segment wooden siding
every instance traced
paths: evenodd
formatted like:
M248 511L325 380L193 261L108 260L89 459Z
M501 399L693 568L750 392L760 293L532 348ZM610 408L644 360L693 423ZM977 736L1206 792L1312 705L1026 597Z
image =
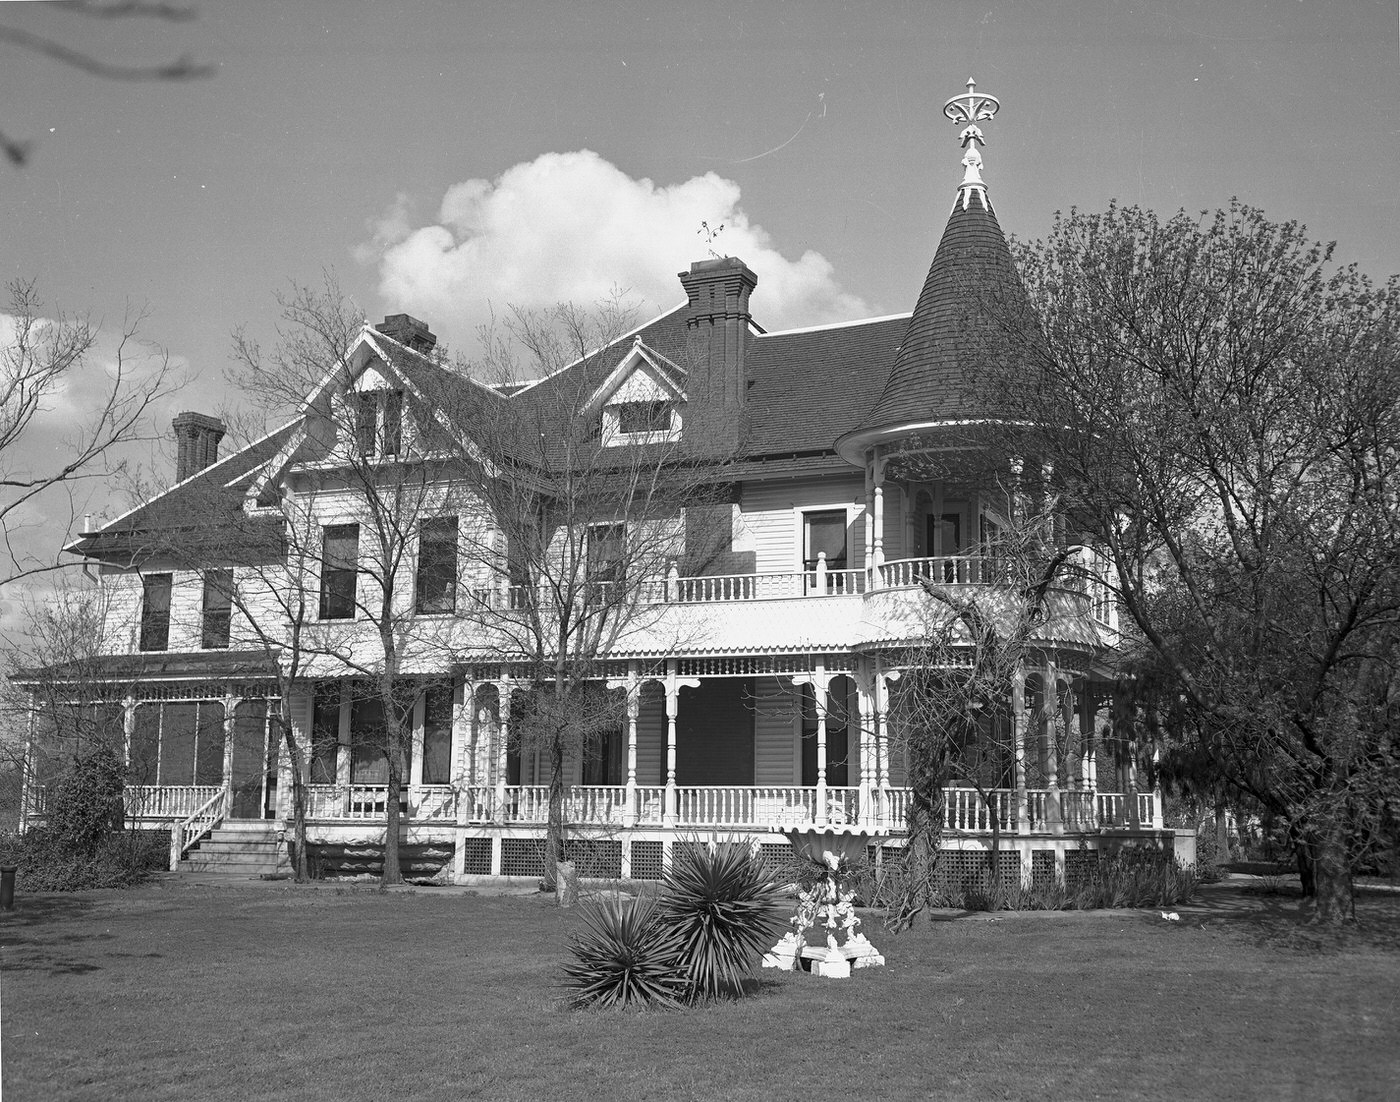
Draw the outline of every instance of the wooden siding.
M849 477L780 481L768 483L744 483L741 494L741 513L744 547L755 551L755 571L760 572L788 572L800 569L802 553L801 536L796 510L851 507L848 525L849 569L860 569L864 564L864 481L859 471Z

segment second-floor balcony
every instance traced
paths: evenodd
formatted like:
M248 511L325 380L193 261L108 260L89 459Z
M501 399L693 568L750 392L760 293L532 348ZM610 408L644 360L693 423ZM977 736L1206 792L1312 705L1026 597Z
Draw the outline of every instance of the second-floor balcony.
M813 569L779 572L760 572L683 576L674 565L665 576L647 579L636 594L642 603L653 605L699 605L721 603L777 601L805 598L862 598L891 591L920 589L925 584L962 587L992 587L1026 583L1007 560L993 555L959 555L897 559L858 569L830 569L820 556ZM1084 556L1072 557L1057 577L1055 588L1075 601L1095 622L1106 628L1117 629L1117 615L1109 585ZM534 604L547 607L555 598L548 587L513 585L506 587L476 589L474 600L497 609L522 609ZM620 583L600 581L592 592L592 598L606 601L608 588Z

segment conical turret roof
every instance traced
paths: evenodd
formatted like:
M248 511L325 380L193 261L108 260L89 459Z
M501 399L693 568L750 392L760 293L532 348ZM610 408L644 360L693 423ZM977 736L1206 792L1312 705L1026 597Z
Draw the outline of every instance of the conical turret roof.
M1004 413L987 383L987 364L1013 354L1017 342L1009 339L1009 331L1027 323L1025 292L980 174L981 160L974 147L963 162L968 168L882 393L859 425L836 441L836 450L852 462L862 463L865 449L875 443L894 442L905 436L934 437L941 428L998 418Z

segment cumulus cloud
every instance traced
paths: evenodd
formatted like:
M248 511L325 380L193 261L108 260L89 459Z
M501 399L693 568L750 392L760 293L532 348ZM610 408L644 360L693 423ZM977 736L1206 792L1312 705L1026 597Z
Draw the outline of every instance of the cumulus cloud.
M844 320L870 314L868 304L841 288L830 261L811 249L794 258L783 254L768 233L741 209L739 185L712 172L669 186L631 177L593 151L549 153L511 167L494 180L472 179L451 186L443 197L434 224L413 226L410 198L401 194L372 229L373 238L356 251L360 260L378 264L380 291L390 308L421 316L463 352L491 306L541 307L562 301L591 304L621 286L647 310L669 308L684 298L675 274L713 248L718 254L742 257L760 278L753 305L756 320L770 329ZM702 222L725 228L710 246L698 231Z

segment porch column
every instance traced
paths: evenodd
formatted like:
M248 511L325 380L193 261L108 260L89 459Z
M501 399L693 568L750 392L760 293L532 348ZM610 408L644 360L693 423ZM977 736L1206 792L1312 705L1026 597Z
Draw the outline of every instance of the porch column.
M872 566L874 531L874 478L872 461L867 460L864 472L864 551L863 564L867 573L867 590L874 588Z
M223 719L223 748L222 781L224 789L224 816L231 810L233 778L233 760L235 729L234 716L235 710L240 698L231 694L226 694L222 700L224 712ZM265 723L264 728L263 770L266 771L266 748L267 728ZM279 783L279 801L283 786Z
M678 677L678 661L672 658L667 660L667 672L665 686L665 697L667 724L667 748L665 806L663 813L663 825L673 827L677 824L678 794L676 782L677 742L676 722L678 710L679 690L684 687L699 688L699 679Z
M1014 756L1014 769L1016 832L1022 836L1030 833L1029 810L1026 786L1025 746L1026 736L1025 672L1018 668L1012 675L1011 695L1012 729Z
M1153 804L1152 827L1158 830L1164 829L1163 803L1160 779L1160 746L1154 738L1152 761L1153 765Z
M504 824L506 812L508 764L509 722L511 683L509 675L503 669L496 683L497 693L497 721L495 727L496 774L494 820L499 824Z
M899 680L902 671L881 669L877 658L877 672L875 680L877 733L875 746L877 782L881 790L880 809L881 820L891 829L897 829L905 824L894 822L891 809L889 743L890 705L890 686Z
M877 808L872 807L872 774L874 766L874 700L873 673L870 660L862 656L856 659L855 678L857 693L858 720L857 724L859 777L858 784L859 823L866 827L874 826L878 820Z
M886 460L880 458L876 448L873 461L873 515L874 527L872 545L872 565L877 568L884 563L884 480Z
M813 692L814 708L817 727L816 732L816 794L813 821L819 826L827 826L829 819L827 776L827 720L829 676L825 672L824 658L818 658L814 674L794 676L793 682L796 687L811 686Z
M1126 793L1125 821L1129 830L1141 830L1141 818L1138 803L1138 783L1136 766L1135 741L1130 721L1130 714L1126 699L1120 688L1116 688L1114 702L1115 737L1121 742L1125 756L1125 773L1124 786Z
M475 704L474 688L468 675L459 682L454 679L451 727L450 757L451 767L449 772L456 795L455 814L456 831L453 858L453 883L463 883L466 873L466 860L464 827L470 822L476 806L476 763L470 736L472 712Z
M422 785L422 771L425 740L424 723L426 703L425 695L420 693L415 701L411 712L410 743L410 762L409 775L406 779L410 792Z
M1044 694L1041 729L1046 763L1046 781L1047 785L1046 808L1047 825L1051 833L1060 834L1064 832L1062 807L1060 802L1058 768L1058 750L1056 736L1056 723L1060 713L1059 670L1052 659L1047 662L1043 675Z
M625 693L625 711L627 722L627 757L623 825L630 828L636 825L638 812L636 775L637 767L637 729L640 700L640 686L637 663L629 661L627 678L608 680L609 689L622 689Z

